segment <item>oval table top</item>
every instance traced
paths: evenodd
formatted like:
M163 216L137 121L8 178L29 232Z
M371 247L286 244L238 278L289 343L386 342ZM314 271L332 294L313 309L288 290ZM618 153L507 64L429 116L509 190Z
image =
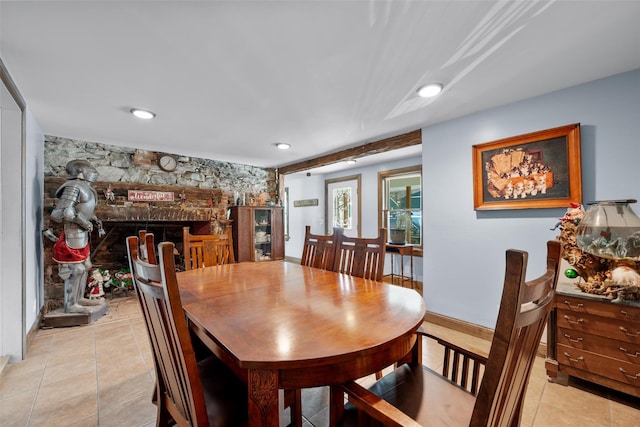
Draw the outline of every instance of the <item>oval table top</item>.
M423 298L414 290L309 267L284 261L231 264L177 273L184 309L189 319L203 329L235 358L240 367L251 369L297 369L323 365L334 365L354 360L354 355L374 355L390 343L411 336L422 323L426 310Z

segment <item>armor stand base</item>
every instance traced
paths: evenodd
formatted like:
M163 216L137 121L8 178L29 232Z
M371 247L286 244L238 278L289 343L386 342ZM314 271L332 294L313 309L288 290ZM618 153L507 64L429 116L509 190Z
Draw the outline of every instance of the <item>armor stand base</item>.
M79 313L65 313L63 308L56 309L43 315L42 323L42 327L45 328L68 327L86 325L93 323L108 312L108 306L106 303L98 306L93 306L91 312Z

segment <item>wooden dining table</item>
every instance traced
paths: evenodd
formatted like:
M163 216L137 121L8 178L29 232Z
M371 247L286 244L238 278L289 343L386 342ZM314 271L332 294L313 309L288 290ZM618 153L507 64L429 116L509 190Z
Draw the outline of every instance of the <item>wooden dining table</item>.
M335 384L363 377L383 369L409 354L416 340L415 331L421 326L426 309L423 298L414 290L283 261L230 264L181 272L177 275L184 309L192 331L217 355L248 382L249 422L251 426L278 426L283 424L283 391Z

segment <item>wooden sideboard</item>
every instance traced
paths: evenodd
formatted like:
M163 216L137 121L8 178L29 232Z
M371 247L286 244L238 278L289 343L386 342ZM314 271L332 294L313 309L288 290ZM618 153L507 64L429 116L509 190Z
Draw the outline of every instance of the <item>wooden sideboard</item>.
M575 285L567 283L559 283L547 330L547 345L548 357L545 363L547 374L553 381L567 385L569 375L581 378L640 398L640 303L627 301L615 302L606 298L581 292Z

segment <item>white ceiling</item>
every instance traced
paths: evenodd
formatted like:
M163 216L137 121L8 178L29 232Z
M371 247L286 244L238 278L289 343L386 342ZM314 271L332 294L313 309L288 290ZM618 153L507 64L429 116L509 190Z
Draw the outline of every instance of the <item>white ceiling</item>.
M399 1L111 1L0 1L0 55L45 134L267 167L281 166L414 130L425 126L640 67L640 1ZM416 98L415 89L426 82L442 82L446 88L439 97L428 100ZM158 114L152 122L135 119L128 112L131 107L147 108ZM291 143L290 151L276 150L275 142ZM415 154L419 148L400 150L400 155Z

